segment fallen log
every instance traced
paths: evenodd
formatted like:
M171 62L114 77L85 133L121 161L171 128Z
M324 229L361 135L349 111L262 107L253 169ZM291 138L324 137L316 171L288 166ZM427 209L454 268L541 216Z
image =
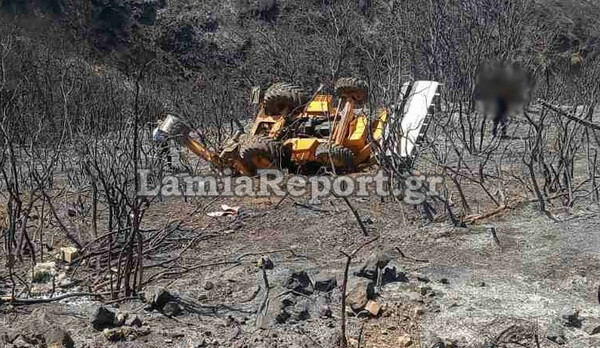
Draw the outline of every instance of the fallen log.
M600 125L591 122L577 117L569 114L558 107L551 104L546 101L540 99L539 102L545 107L553 111L562 116L579 123L587 127L592 128L596 130L600 130Z
M0 304L5 303L9 303L15 305L26 305L33 304L48 303L74 297L83 297L88 296L93 297L100 296L100 294L85 292L79 292L75 293L71 293L59 296L47 298L37 298L23 299L11 297L10 296L6 297L0 297Z
M499 207L491 211L486 213L466 216L463 221L467 223L474 223L480 220L483 220L491 217L503 212L507 210L513 210L517 208L521 205L531 203L538 201L538 198L533 198L529 199L523 200L510 204L506 204ZM550 201L567 195L569 193L562 193L551 196L545 199L546 201ZM580 188L581 184L576 187L576 188Z

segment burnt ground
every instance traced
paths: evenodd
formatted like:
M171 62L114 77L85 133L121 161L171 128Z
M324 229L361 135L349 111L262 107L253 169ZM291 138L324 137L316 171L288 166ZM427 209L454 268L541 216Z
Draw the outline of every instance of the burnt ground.
M435 223L425 223L420 208L382 197L350 198L369 234L364 236L354 215L341 198L325 197L320 205L309 205L305 198L255 197L226 197L166 198L153 202L145 214L142 227L146 238L182 222L144 261L144 265L158 265L144 271L145 280L152 279L140 297L116 302L107 297L75 297L43 304L14 305L0 301L0 338L4 344L17 333L42 330L31 323L43 313L68 332L78 347L335 347L339 338L343 276L346 258L341 252L349 253L370 240L353 258L349 272L348 303L354 294L367 294L382 307L377 316L361 310L347 314L347 336L351 347L600 347L600 307L598 303L600 228L597 204L583 198L571 208L562 208L559 199L549 200L549 209L559 222L555 222L540 212L531 192L521 189L513 173L524 173L521 158L524 137L504 140L496 167L506 175L502 180L487 179L487 187L497 200L512 207L463 227L454 227L438 205ZM102 304L115 313L139 316L144 326L122 340L111 341L89 324L94 312ZM84 291L107 292L106 279L97 279L93 264L68 265L57 261L56 273L77 284L56 287L54 296ZM358 274L363 265L373 266L373 256L390 255L382 289L375 294L364 289L373 280L372 274ZM463 180L463 190L474 214L483 214L497 209L477 185ZM165 289L174 296L182 313L148 308L157 290ZM54 250L46 252L45 261L51 260L61 247L70 245L57 227L45 231ZM241 207L237 215L210 218L206 213L220 210L221 204ZM45 283L30 288L32 298L50 298L53 284ZM262 269L256 263L267 256L275 266L265 271L269 285L267 300ZM5 267L0 272L0 296L9 295L11 286ZM426 154L419 162L424 172L436 172L436 161ZM338 283L325 291L314 289L315 282L334 278ZM27 282L29 264L27 258L17 264L17 273ZM66 204L57 204L61 216L72 227L77 217L68 217ZM455 211L460 211L458 195L453 191L449 194ZM584 182L585 165L580 162L576 169ZM80 236L89 236L88 226L77 229ZM207 173L207 165L198 165L197 173ZM477 156L471 166L477 168ZM17 290L24 288L19 280Z
M169 221L184 220L185 224L176 236L182 248L194 237L205 235L182 255L177 265L198 266L224 261L236 261L225 265L200 267L185 273L153 282L146 290L146 298L150 298L155 289L161 287L178 296L184 309L181 314L170 318L155 310L150 312L141 300L133 300L107 306L116 313L138 314L150 333L134 340L112 343L89 325L90 313L101 304L83 296L46 304L12 306L5 303L1 305L2 332L19 331L31 322L30 312L42 309L69 332L77 347L196 347L333 347L339 329L341 290L345 258L339 251L350 252L373 236L380 239L362 248L351 264L350 285L359 280L353 273L373 253L399 246L406 258L395 255L389 265L406 275L384 285L376 300L383 307L379 315L348 315L348 334L351 346L372 347L399 347L406 334L411 336L412 346L430 347L439 339L460 346L480 346L494 341L500 346L531 346L551 347L557 344L546 338L548 328L558 321L565 305L579 310L584 324L580 327L563 327L567 347L600 347L600 338L585 332L587 324L600 317L596 288L598 281L599 220L594 207L581 207L561 216L563 222L555 223L537 211L534 203L510 210L468 228L456 228L446 222L423 225L418 212L411 207L375 197L351 200L363 219L370 235L363 236L355 218L341 199L328 198L318 207L298 205L289 198L277 205L280 198L268 198L205 198L190 203L175 198L153 204L146 217L147 228L164 226ZM292 271L306 271L313 281L334 276L339 285L329 293L291 294L285 284ZM268 314L260 325L254 313L264 297L262 271L255 263L263 255L268 255L275 267L266 271L270 285ZM206 216L204 212L218 210L221 203L242 207L238 215L215 218ZM278 324L276 316L284 298L291 298L296 304L287 320ZM154 255L150 263L173 257L177 250ZM85 280L86 272L84 267L73 276L73 267L65 272L76 279ZM490 226L495 226L500 245L492 237ZM319 310L322 303L331 310L331 316ZM295 309L304 302L307 314ZM61 292L73 292L79 289L72 288ZM64 263L57 266L64 271Z

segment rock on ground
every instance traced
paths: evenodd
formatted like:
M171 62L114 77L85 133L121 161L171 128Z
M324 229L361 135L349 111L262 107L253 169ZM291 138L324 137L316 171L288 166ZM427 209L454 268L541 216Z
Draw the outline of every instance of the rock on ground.
M377 278L377 269L383 270L387 266L390 261L392 261L397 253L395 250L390 249L385 251L375 251L368 257L360 268L354 275L374 280Z
M308 275L305 271L299 271L297 272L292 272L288 279L286 283L287 288L300 293L307 294L313 294L313 288L310 279Z
M579 310L576 309L570 306L566 306L561 310L560 317L561 321L564 326L571 327L580 327L581 325L581 321L579 318Z
M353 286L347 290L346 304L355 312L359 312L366 306L368 301L374 298L374 284L372 281L365 279L360 279L355 281Z
M98 306L94 311L90 319L90 322L93 328L100 331L107 327L111 327L115 325L116 318L115 313L110 310L104 306Z
M115 342L125 340L133 340L139 337L144 336L150 334L150 328L146 327L137 328L124 326L124 327L115 328L111 329L104 329L103 334L108 341Z
M128 319L125 323L125 325L135 327L142 327L143 323L140 317L136 315L134 315L134 316Z
M44 263L39 263L34 266L33 270L33 274L32 278L33 282L41 283L48 282L56 275L56 266L55 262L48 262Z
M323 292L327 292L331 291L337 287L337 279L334 277L329 277L327 278L321 278L316 280L315 283L315 290Z
M181 312L181 308L177 302L175 301L170 301L163 306L162 311L165 315L173 317L173 316L177 316L182 313Z
M151 302L151 305L152 309L161 310L163 309L164 305L176 299L173 295L166 290L166 289L161 288L156 290Z

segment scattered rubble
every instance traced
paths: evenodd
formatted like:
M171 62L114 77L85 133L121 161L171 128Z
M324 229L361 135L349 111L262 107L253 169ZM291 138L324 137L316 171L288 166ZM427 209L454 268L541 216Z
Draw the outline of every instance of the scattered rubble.
M142 319L137 314L130 317L128 313L120 313L116 314L104 306L99 306L94 311L91 317L90 322L93 328L98 331L102 331L102 333L107 340L114 342L125 340L133 340L139 337L150 334L150 329L143 325ZM174 303L178 306L176 302L168 302L163 306L163 310L175 310L170 307L171 303Z
M264 297L259 295L264 288L262 276L266 274L269 287L264 315L267 320L258 325L258 331L272 335L279 335L255 344L247 341L248 323L254 323L252 314L238 315L226 324L228 332L217 330L212 335L220 339L204 338L199 341L196 335L185 331L185 339L181 341L182 333L159 335L160 328L150 331L147 322L142 320L128 304L123 303L120 310L99 306L90 320L98 339L113 342L132 340L153 333L151 337L143 339L143 344L153 343L158 335L161 342L171 343L175 346L185 343L195 347L204 347L218 345L237 347L252 346L260 347L277 346L303 347L308 345L294 345L282 338L282 331L291 329L312 330L315 325L321 325L327 332L327 339L337 339L329 333L338 330L339 317L333 315L333 311L337 312L342 298L339 270L333 271L317 269L313 264L294 269L292 265L283 261L276 266L268 256L262 256L254 263L250 262L222 274L222 278L217 274L205 274L189 293L182 290L181 296L162 288L150 293L148 305L166 315L173 317L192 311L188 298L207 302L195 308L203 310L223 303L219 297L235 285L233 292L226 293L229 297L247 299L246 293L254 291L254 295L246 301L238 301L249 314ZM436 310L452 308L461 303L460 311L470 306L455 291L461 284L461 279L455 279L452 272L433 271L429 268L408 265L398 262L388 253L375 253L355 272L351 272L346 288L347 320L351 323L348 337L358 343L355 323L363 322L367 330L367 341L372 337L374 326L383 323L383 329L377 329L386 338L381 340L382 346L415 347L424 344L428 347L465 347L462 343L458 345L449 344L445 341L431 341L415 335L420 325L435 316ZM562 345L568 345L589 336L600 334L600 320L593 318L580 319L580 311L567 305L558 313L552 311L556 323L540 339ZM11 347L31 345L27 336L5 335L4 342ZM62 272L53 265L49 269L59 274L53 278L59 287L69 282L68 272ZM475 287L485 285L472 277L466 286L475 291L482 291ZM249 280L236 278L242 271L258 276ZM148 314L154 326L154 318L172 323L179 322L166 320L160 315ZM495 339L480 347L500 347L499 340ZM383 282L381 290L376 287L376 281L379 276ZM323 337L318 337L318 344L325 346ZM437 332L445 338L453 334ZM404 306L394 307L398 301ZM390 284L399 281L407 284ZM590 317L595 314L585 311ZM491 279L492 288L496 283ZM567 329L575 327L582 330Z

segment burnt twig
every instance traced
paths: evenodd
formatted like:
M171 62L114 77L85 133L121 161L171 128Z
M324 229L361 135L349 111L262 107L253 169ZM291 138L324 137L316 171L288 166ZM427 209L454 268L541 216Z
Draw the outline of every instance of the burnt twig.
M263 298L257 310L257 317L255 323L256 326L260 326L262 323L262 319L266 313L268 309L269 301L269 296L270 288L266 271L266 267L261 267L263 281L263 285L265 290Z
M341 197L345 202L349 208L352 212L358 223L362 231L364 236L368 236L369 235L367 230L358 212L351 204L347 197L343 196Z
M429 260L421 259L413 258L415 257L406 256L403 252L399 247L396 247L396 249L399 253L402 258L411 260L417 262L425 263L429 263Z
M348 254L343 251L339 251L346 257L346 261L344 273L344 277L342 285L342 292L341 315L340 328L342 341L341 342L341 348L347 348L346 327L346 294L349 270L352 259L362 248L370 244L379 239L379 237L376 237L362 244L356 249L352 253Z
M4 302L10 303L14 305L28 305L33 304L48 303L74 297L79 297L90 296L92 297L99 296L99 294L87 292L79 292L66 294L60 296L49 298L27 299L10 298L4 299L6 298L0 298L0 304Z

